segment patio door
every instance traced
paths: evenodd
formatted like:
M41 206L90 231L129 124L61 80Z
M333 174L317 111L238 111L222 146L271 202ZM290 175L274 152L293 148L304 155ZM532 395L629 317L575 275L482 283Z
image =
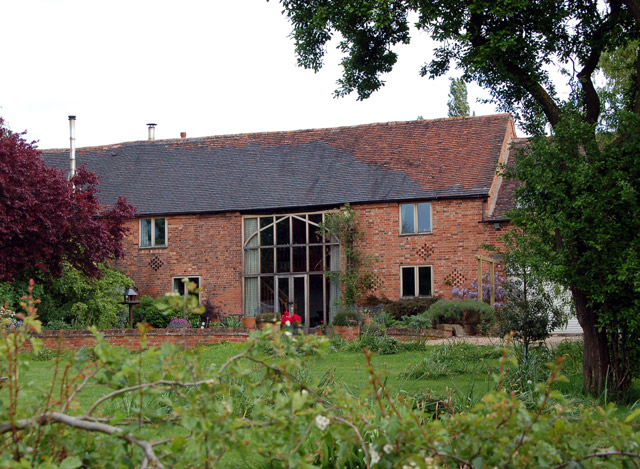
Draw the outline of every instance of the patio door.
M308 275L285 276L277 276L278 305L278 312L283 313L286 311L297 314L301 317L304 325L308 325L308 296L307 291Z

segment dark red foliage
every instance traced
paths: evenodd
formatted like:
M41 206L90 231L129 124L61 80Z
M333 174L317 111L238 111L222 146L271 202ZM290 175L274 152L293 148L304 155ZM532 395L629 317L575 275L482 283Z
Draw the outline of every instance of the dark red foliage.
M9 281L32 268L57 276L61 274L63 262L67 261L89 276L99 275L98 263L123 255L122 241L126 231L124 220L135 215L135 208L121 198L110 208L101 207L97 195L98 177L81 166L72 181L68 181L61 170L47 166L32 142L28 143L21 134L14 133L5 127L4 122L0 117L0 279Z

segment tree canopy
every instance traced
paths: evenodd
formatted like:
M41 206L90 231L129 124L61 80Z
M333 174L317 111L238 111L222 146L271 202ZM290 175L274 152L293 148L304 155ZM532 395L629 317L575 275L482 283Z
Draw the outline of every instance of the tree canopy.
M135 209L122 197L110 208L101 207L97 195L98 177L81 166L72 180L68 180L61 170L47 166L34 144L27 142L22 134L12 132L0 117L0 280L11 281L17 276L26 275L33 269L57 276L61 275L65 260L82 273L92 276L100 275L100 263L123 254L122 242L126 231L124 220L135 215Z
M580 323L585 333L584 388L598 395L608 382L623 393L629 387L632 370L631 356L640 350L637 310L640 287L637 258L640 233L636 227L638 200L636 137L640 112L640 85L637 41L640 36L640 0L577 1L547 0L442 0L435 2L416 0L280 0L292 25L299 65L318 70L332 38L338 37L338 47L342 54L343 75L338 81L337 96L355 92L364 100L384 84L382 74L389 72L397 61L396 45L410 43L413 28L429 34L438 43L434 50L425 50L425 58L433 56L421 69L422 76L437 77L446 74L452 65L462 70L464 81L474 81L487 90L500 111L512 112L522 130L537 137L527 146L530 158L522 157L513 175L523 183L520 195L524 201L511 219L525 229L531 261L543 269L550 278L570 288ZM603 57L625 48L631 58L623 62L624 86L605 91L596 87L596 73ZM547 123L552 127L552 139L543 138ZM630 207L623 211L622 201Z

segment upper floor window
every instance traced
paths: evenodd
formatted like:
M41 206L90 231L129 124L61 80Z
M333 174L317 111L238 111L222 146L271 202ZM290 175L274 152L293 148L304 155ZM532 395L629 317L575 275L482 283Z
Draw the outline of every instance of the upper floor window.
M400 225L401 234L428 233L432 232L431 208L431 204L427 202L422 203L414 203L400 204L400 213L401 227Z
M167 244L167 224L165 218L148 218L140 220L140 247L165 247Z

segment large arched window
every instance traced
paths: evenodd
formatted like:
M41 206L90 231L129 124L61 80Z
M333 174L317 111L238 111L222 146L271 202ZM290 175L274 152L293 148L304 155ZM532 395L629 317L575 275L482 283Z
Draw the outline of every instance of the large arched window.
M244 217L243 236L244 260L243 265L244 287L244 313L249 316L268 311L283 312L287 310L292 311L303 317L306 325L312 327L328 322L335 311L340 294L340 285L336 275L327 275L332 272L337 275L340 271L340 245L336 238L327 239L318 233L319 224L323 222L324 213L305 213L299 214L252 216Z

